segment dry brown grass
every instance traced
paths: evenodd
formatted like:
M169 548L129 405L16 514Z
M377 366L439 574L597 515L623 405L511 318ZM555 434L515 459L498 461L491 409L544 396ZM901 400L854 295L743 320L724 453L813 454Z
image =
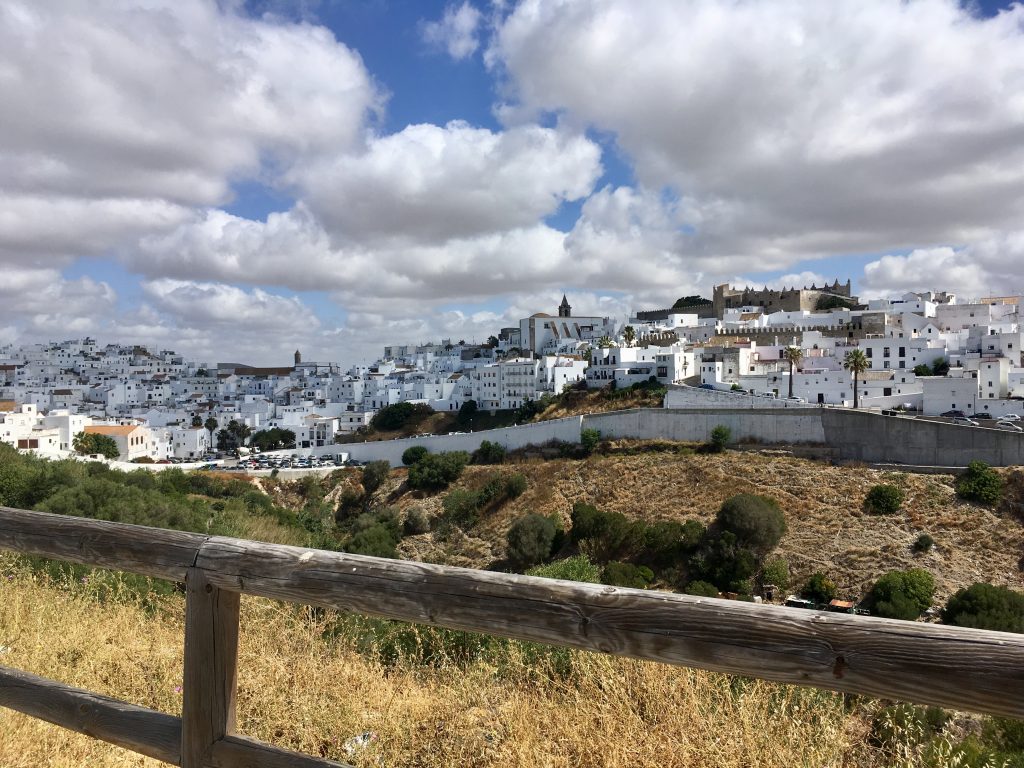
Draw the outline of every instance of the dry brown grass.
M873 752L865 745L863 719L845 712L839 695L584 653L572 653L572 682L525 668L517 675L514 648L501 671L484 661L466 667L384 667L354 652L345 642L324 642L326 617L263 600L243 599L239 684L239 719L242 732L277 744L364 766L819 766L870 765ZM0 583L0 645L7 646L2 663L175 714L180 712L182 601L176 597L163 600L149 612L133 602L100 602L87 586L56 586L22 571ZM15 768L46 766L156 766L156 762L0 708L0 767ZM351 736L371 730L376 736L370 747L348 755L343 745Z
M936 601L944 602L955 590L981 580L1022 590L1024 579L1019 563L1024 555L1024 515L997 512L956 498L952 476L903 474L858 467L842 467L770 453L730 451L715 455L681 455L669 451L591 457L586 460L538 460L501 467L469 467L459 485L470 486L480 482L479 476L496 471L525 473L529 482L528 491L483 520L466 536L438 543L429 535L408 539L401 544L404 556L480 568L504 556L504 535L515 518L530 512L561 516L567 527L572 504L580 500L632 518L711 521L723 501L736 493L749 492L774 496L785 510L788 530L778 551L789 560L794 582L799 584L816 569L830 573L845 594L861 596L877 578L889 570L919 567L930 569L936 580ZM881 482L895 483L906 491L907 499L900 514L884 516L862 513L862 502L870 487ZM426 499L399 497L398 506L420 505L430 514L439 514L441 494ZM937 547L928 554L914 554L911 546L922 531L932 535Z

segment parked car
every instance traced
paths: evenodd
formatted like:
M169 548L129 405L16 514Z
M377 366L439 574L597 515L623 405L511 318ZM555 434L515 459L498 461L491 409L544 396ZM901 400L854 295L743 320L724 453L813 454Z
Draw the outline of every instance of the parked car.
M994 416L989 413L975 413L970 416L970 418L978 420L993 420Z
M996 422L996 426L1000 428L1005 429L1012 431L1019 432L1024 432L1024 429L1016 423L1009 421L1000 420Z
M1020 415L1015 413L1010 413L1001 415L999 418L1000 421L1011 421L1016 422L1021 420Z
M715 389L714 385L706 383L699 385L699 388L704 389L713 390Z
M940 417L947 418L966 418L965 412L961 410L950 410L940 414Z
M964 416L953 418L953 422L957 424L973 426L979 426L978 422L972 419Z

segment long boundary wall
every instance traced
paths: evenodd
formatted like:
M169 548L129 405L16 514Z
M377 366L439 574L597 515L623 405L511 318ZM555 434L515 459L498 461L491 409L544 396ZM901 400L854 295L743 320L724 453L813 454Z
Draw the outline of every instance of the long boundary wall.
M724 409L710 410L705 408L687 409L640 409L583 416L583 428L598 429L604 437L615 438L657 439L700 442L708 440L712 429L719 424L729 427L733 441L748 440L770 444L813 443L819 444L827 442L818 407L782 410L773 408L728 410Z

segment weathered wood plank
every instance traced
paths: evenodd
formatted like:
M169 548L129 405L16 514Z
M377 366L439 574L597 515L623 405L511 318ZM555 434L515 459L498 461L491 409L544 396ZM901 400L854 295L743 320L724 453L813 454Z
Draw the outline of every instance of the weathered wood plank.
M18 670L0 667L0 705L79 733L123 747L174 765L180 765L181 721L176 717L66 685Z
M351 768L351 766L275 747L256 740L238 736L229 736L217 742L214 746L209 761L205 764L211 768Z
M1020 635L752 604L374 558L214 537L204 544L197 562L215 586L261 596L379 616L792 683L1014 717L1024 717L1024 636Z
M199 548L207 537L199 534L182 532L0 507L0 549L4 549L98 567L127 571L157 578L184 581L185 571L194 564Z
M208 581L203 571L194 568L189 570L186 581L186 613L181 758L183 768L201 768L208 762L214 743L235 732L235 710L239 621L239 594L218 589Z

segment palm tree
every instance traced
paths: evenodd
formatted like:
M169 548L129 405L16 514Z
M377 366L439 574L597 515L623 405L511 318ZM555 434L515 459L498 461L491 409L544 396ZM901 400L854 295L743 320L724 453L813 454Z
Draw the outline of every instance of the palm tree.
M870 368L870 362L862 350L858 349L854 349L846 353L843 364L843 368L853 372L854 390L854 409L859 408L859 403L858 392L859 374Z
M636 337L635 329L632 326L628 325L624 327L622 334L623 339L627 347L632 347Z
M614 347L617 345L615 343L609 336L605 335L600 338L598 342L598 347L603 349L608 348Z
M794 367L799 365L803 356L803 351L800 347L794 346L789 346L784 349L783 354L784 359L788 362L789 368L789 376L788 397L793 399L793 381Z
M204 427L210 432L210 447L213 448L214 442L214 434L219 425L217 419L211 414L204 423Z

